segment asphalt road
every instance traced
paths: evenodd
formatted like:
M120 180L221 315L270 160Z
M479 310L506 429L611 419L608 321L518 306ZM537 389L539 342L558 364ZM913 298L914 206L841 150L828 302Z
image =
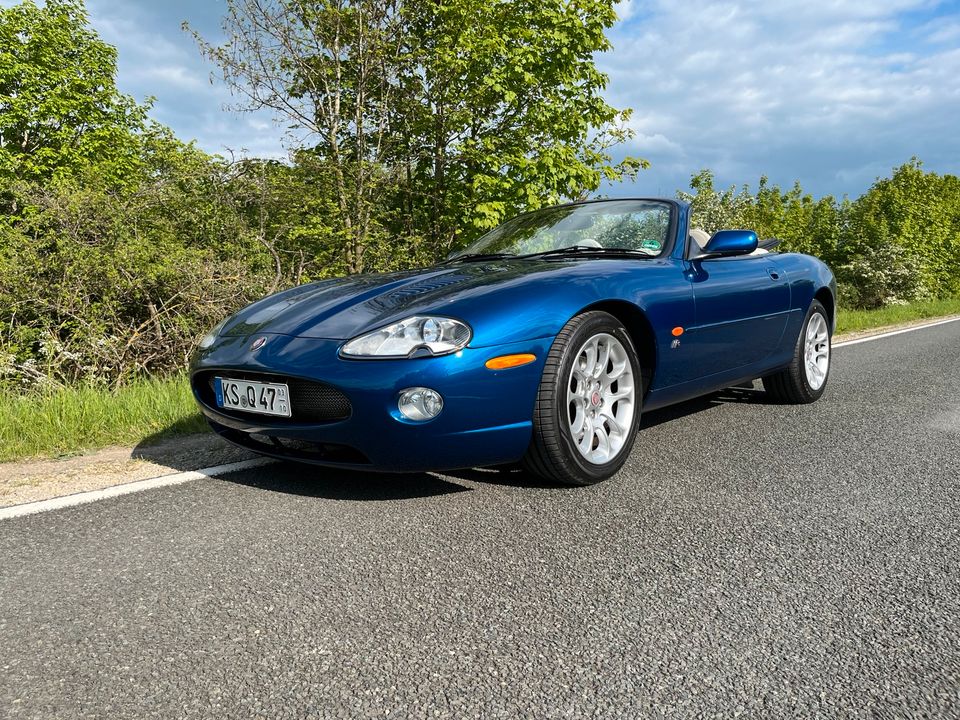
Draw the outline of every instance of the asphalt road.
M760 392L734 391L645 417L637 448L621 476L594 488L571 490L540 486L522 474L464 473L453 476L346 476L284 464L0 523L0 716L13 718L600 717L714 716L960 716L960 322L836 350L830 386L822 402L802 408L766 404Z

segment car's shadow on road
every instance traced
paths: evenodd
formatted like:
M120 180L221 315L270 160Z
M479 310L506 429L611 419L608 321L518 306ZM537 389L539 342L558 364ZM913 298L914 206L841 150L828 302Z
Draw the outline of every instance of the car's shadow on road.
M220 475L222 481L267 491L335 500L372 501L399 500L453 494L472 490L469 485L459 484L458 480L485 485L537 489L565 487L540 478L516 465L493 468L471 468L434 473L388 474L327 468L291 462L278 461L263 467ZM190 426L171 426L143 441L133 450L132 457L159 464L172 470L191 470L225 464L254 457L252 453L234 447L211 433L185 435L179 434L194 427ZM643 413L640 430L679 420L720 405L731 403L768 404L764 391L743 387L735 387L663 409Z
M676 421L721 405L734 403L753 404L766 404L770 401L762 390L747 386L728 388L718 392L669 407L644 413L641 418L640 431L666 423ZM525 488L562 488L567 486L545 480L523 469L518 465L493 468L478 468L450 471L442 474L455 478L484 484Z
M520 464L490 468L475 468L451 470L440 473L445 476L476 483L508 487L539 489L561 488L568 486L546 480L523 469Z
M261 490L328 499L365 501L396 500L442 495L466 491L470 488L428 473L404 474L386 474L330 468L279 460L261 467L217 475L220 480ZM132 458L156 464L171 471L190 471L224 465L257 457L254 453L233 446L213 433L182 434L194 429L194 424L173 425L144 440L132 450Z
M770 403L767 394L762 390L754 388L740 387L733 387L681 403L656 410L647 412L642 415L640 430L685 418L721 405L730 404L746 404L765 405Z
M439 496L469 491L470 488L428 473L388 474L341 470L279 461L257 469L232 473L220 476L223 481L260 490L330 500L369 501L392 501Z

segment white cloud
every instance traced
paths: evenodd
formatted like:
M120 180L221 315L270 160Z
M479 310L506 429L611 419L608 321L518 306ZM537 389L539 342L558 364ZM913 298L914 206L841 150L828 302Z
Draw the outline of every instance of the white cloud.
M209 74L202 74L190 68L180 65L158 65L138 68L133 70L127 74L127 78L140 82L149 83L154 87L167 85L178 91L193 91L206 90L210 89Z
M157 28L133 6L117 6L110 4L104 6L97 2L88 3L94 26L103 41L122 49L125 55L131 55L141 60L160 61L183 61L189 59L189 54L183 45L173 42L167 35L168 27ZM152 25L155 29L149 30Z
M149 96L156 98L151 114L154 119L170 127L184 140L196 140L198 146L209 152L279 158L287 156L282 144L284 130L272 122L268 113L246 113L229 110L237 102L222 83L211 81L212 66L202 57L192 37L181 29L182 20L187 19L206 37L218 38L217 22L223 7L216 3L191 4L136 2L118 3L107 0L88 0L91 21L101 38L118 48L118 85L121 90L139 99Z
M637 148L640 153L649 153L654 152L665 155L682 155L682 149L678 144L660 133L650 134L646 134L637 130L632 142L633 146Z
M955 20L946 22L941 21L928 23L920 29L920 34L925 38L927 42L939 44L954 43L960 41L960 20Z
M621 0L615 4L615 10L620 21L627 21L635 15L638 0Z
M692 173L710 166L724 183L754 183L762 173L787 186L797 179L813 191L858 194L876 176L918 154L937 170L960 172L960 141L947 120L960 114L960 49L924 46L902 40L909 30L901 13L929 10L928 0L895 0L883 3L849 3L832 0L788 0L776 3L760 0L714 3L697 0L680 4L665 0L645 3L636 21L619 23L611 33L615 51L599 57L599 64L611 76L608 98L615 106L635 108L634 128L639 133L628 151L653 160L648 186L683 185ZM669 138L669 145L650 141L656 137ZM647 181L643 172L638 182L642 188Z

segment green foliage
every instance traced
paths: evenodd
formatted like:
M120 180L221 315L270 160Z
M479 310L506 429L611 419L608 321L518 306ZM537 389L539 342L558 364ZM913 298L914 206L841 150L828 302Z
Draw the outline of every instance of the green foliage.
M838 281L838 292L841 304L853 308L876 308L892 304L902 304L931 297L924 285L920 262L910 253L884 237L874 245L865 245L835 270Z
M681 200L691 203L692 207L691 227L700 228L711 234L721 229L749 228L755 219L752 210L754 199L746 186L738 191L734 186L722 191L715 190L713 173L705 169L691 178L690 186L694 193L678 192L678 196Z
M960 178L924 172L920 162L916 159L894 170L890 178L880 179L857 201L838 201L828 195L816 201L798 185L785 192L762 177L755 195L747 188L716 191L712 173L705 170L691 179L692 194L680 193L681 198L692 202L693 226L712 232L725 227L754 228L761 237L784 240L779 249L816 255L832 266L837 276L841 303L851 308L874 308L960 294Z
M910 283L894 282L888 292L876 299L875 305L926 298L944 297L960 293L960 177L923 172L921 163L915 158L910 162L896 169L890 178L880 179L852 206L848 233L844 240L843 255L845 260L855 263L879 251L891 261L897 275L912 275Z
M410 62L401 93L410 105L401 129L398 159L412 180L400 188L414 224L423 228L440 255L456 244L463 244L516 213L577 198L597 189L603 181L632 177L647 162L631 157L613 165L607 149L632 135L626 124L631 112L615 110L601 96L608 79L595 68L594 55L610 48L604 32L617 18L609 0L569 3L562 0L461 0L440 4L430 0L408 0L400 9L409 22Z
M135 134L145 123L147 108L118 92L115 85L116 50L98 39L96 33L87 27L87 15L81 0L47 0L41 8L30 2L0 10L0 182L20 181L43 181L94 168L106 186L121 183L135 168L138 157Z
M0 372L27 382L118 382L133 375L182 368L196 337L227 311L266 291L269 265L237 215L236 206L219 202L214 179L195 176L189 147L185 151L185 166L175 163L128 193L108 193L86 176L22 188L19 196L26 209L24 217L4 236L0 267L0 316L4 329Z
M632 135L626 123L630 113L610 107L601 96L608 79L595 67L594 56L610 47L604 32L616 19L612 0L451 0L442 4L431 0L228 0L224 44L214 46L195 34L202 51L221 68L225 80L250 109L268 108L316 145L310 149L325 169L336 210L333 236L340 240L346 271L359 272L379 265L387 254L400 248L412 258L437 258L517 212L580 196L597 189L602 181L632 177L646 162L632 157L613 164L608 148Z

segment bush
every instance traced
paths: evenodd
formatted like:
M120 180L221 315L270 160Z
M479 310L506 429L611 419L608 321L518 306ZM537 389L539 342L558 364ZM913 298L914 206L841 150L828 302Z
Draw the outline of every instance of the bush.
M18 183L9 188L20 211L0 227L0 380L22 386L83 382L117 385L141 374L166 373L182 369L197 338L229 312L270 290L274 264L269 254L251 235L234 191L227 192L223 165L179 142L156 147L144 144L144 165L154 168L139 184L110 190L88 175L39 183Z
M839 300L843 306L852 308L873 309L893 304L903 304L932 297L924 284L919 261L904 249L890 242L885 242L876 246L867 246L847 262L835 269L839 291Z

